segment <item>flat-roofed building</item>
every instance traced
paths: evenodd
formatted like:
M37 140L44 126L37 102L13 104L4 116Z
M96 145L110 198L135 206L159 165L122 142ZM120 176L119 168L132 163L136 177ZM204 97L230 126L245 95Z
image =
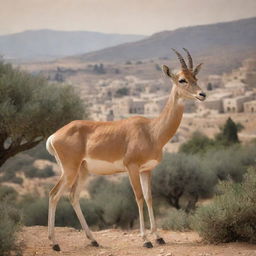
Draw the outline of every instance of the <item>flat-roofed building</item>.
M245 96L240 96L232 98L228 98L223 100L223 104L224 112L243 112L244 110L244 103L249 101L252 100L252 96L250 95L243 95Z
M255 113L256 111L256 100L252 100L252 101L245 102L244 105L244 112L249 113Z

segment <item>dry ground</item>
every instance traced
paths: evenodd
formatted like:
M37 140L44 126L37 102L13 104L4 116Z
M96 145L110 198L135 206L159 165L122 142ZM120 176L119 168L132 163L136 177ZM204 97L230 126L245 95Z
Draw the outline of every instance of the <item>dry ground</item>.
M33 227L25 227L19 235L19 239L25 244L24 252L24 256L49 256L53 255L82 256L163 256L211 256L215 255L224 256L256 256L256 245L246 244L248 243L234 243L214 245L209 245L202 242L197 233L193 232L185 232L159 231L168 244L162 246L154 244L154 248L151 249L143 248L140 237L138 235L138 230L130 231L124 231L113 229L96 232L94 232L95 237L100 244L100 248L97 248L90 246L89 242L85 237L83 233L71 228L56 228L56 235L62 250L61 252L52 251L47 238L47 227L35 226ZM150 237L152 242L154 240Z

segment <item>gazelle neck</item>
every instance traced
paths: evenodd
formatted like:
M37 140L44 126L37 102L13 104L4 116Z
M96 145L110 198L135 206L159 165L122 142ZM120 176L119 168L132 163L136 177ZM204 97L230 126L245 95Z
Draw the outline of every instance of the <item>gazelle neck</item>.
M179 126L182 118L184 107L180 98L177 91L177 88L174 84L171 93L165 106L162 111L158 117L152 120L152 128L153 138L154 138L156 142L160 144L160 147L162 147L172 138Z

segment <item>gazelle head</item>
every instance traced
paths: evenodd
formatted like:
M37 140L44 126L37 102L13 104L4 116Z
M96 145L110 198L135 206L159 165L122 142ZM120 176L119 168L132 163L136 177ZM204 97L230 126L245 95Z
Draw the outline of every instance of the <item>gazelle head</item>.
M181 71L175 74L171 72L168 66L164 65L162 66L163 71L167 76L171 78L174 84L174 86L176 86L179 97L184 98L193 99L197 99L201 101L205 100L206 96L206 95L202 90L197 84L197 80L196 76L199 72L202 65L202 62L193 69L193 61L191 56L188 50L184 48L182 49L187 53L188 63L188 67L187 65L181 54L174 49L172 49L176 54L181 64Z

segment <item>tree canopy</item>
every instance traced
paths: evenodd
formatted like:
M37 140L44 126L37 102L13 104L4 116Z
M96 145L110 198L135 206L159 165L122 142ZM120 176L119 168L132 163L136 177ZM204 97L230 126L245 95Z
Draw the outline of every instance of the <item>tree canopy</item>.
M166 153L163 160L156 168L153 172L154 176L152 180L153 184L153 192L158 196L165 199L169 204L177 209L182 208L181 204L180 199L186 197L186 205L184 208L188 211L193 210L199 198L206 197L212 195L216 181L214 174L202 169L201 163L201 159L197 156L193 155L187 155L183 153L169 154Z
M85 115L85 107L79 97L77 96L72 87L65 85L50 84L47 80L39 76L32 76L32 75L14 68L9 64L0 63L0 166L4 164L6 160L20 152L31 148L35 146L45 138L62 126L75 119L82 119Z

